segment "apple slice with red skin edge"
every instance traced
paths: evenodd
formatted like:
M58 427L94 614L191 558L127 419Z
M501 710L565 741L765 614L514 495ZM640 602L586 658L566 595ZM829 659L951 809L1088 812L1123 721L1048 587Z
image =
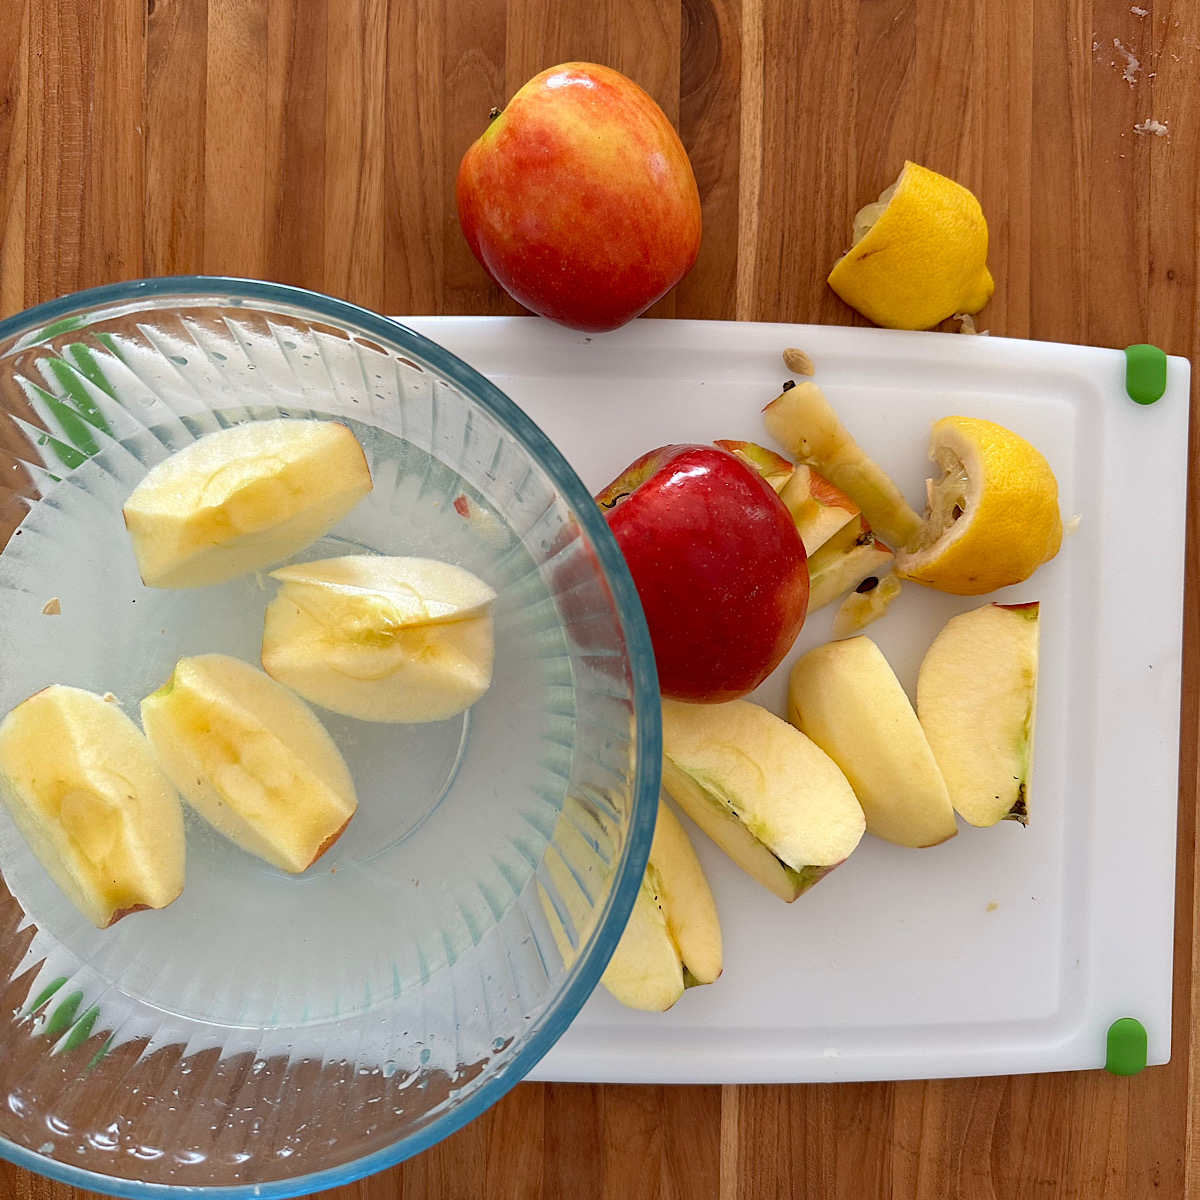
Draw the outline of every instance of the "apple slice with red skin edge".
M917 713L946 782L954 808L973 826L991 826L1004 819L1027 824L1036 709L1040 605L1036 602L1012 605L989 604L952 618L935 638L925 656L918 676Z
M663 696L694 703L718 703L742 697L757 687L786 656L802 627L807 610L809 584L804 545L787 509L763 478L733 454L718 447L692 444L661 447L641 456L596 497L624 555L642 603L654 651Z
M861 450L816 383L807 382L786 389L762 411L769 434L800 462L812 466L855 501L870 525L891 544L903 548L915 541L922 522L890 477Z
M835 763L804 734L759 705L742 700L708 707L663 701L664 787L695 823L745 871L786 902L791 902L848 857L859 842L866 821L848 781Z
M858 505L843 492L806 464L797 465L755 442L719 440L714 444L735 454L760 473L779 495L793 516L809 556L861 512Z
M182 892L185 876L184 822L179 796L158 765L144 735L120 709L92 692L54 684L17 705L0 724L0 793L26 843L67 898L98 928L106 928L132 912L166 907Z
M792 514L810 557L823 545L860 514L859 506L843 492L806 464L799 464L780 492L781 498Z
M782 489L796 469L796 465L777 453L756 443L747 441L722 439L714 441L715 445L734 454L760 474L776 492L780 493Z
M890 572L894 562L894 553L878 539L859 515L815 552L808 562L810 577L810 612L815 611L871 579L879 580Z
M955 836L957 828L947 788L917 715L885 657L868 637L862 636L820 645L799 658L793 666L789 684L788 720L821 747L843 771L865 813L869 833L903 846L930 847Z

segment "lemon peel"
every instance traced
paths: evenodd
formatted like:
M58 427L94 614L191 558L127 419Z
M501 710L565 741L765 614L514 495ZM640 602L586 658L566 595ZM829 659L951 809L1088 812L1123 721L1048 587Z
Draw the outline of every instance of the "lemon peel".
M852 247L834 266L828 278L829 286L849 305L880 326L902 329L927 329L958 313L973 314L983 308L994 292L994 281L987 268L988 228L978 200L967 188L944 176L907 160L896 182L855 215Z
M956 595L979 595L1023 581L1059 551L1063 534L1056 477L1043 455L1025 439L997 423L977 418L950 415L936 422L930 435L930 458L942 468L941 477L927 482L928 512L915 544L897 556L895 572L903 578Z

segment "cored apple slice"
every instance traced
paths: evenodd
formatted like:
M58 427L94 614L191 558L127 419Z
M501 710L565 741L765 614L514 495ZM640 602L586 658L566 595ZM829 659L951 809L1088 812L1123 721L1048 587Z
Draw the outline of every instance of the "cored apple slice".
M864 815L842 771L811 740L762 707L744 700L703 706L663 700L664 787L690 817L749 874L789 904L842 861L857 846L864 829Z
M953 807L972 825L989 826L1006 819L1028 824L1029 788L1033 749L1039 646L1039 603L1014 605L989 604L952 618L935 638L924 658L918 678L918 715L947 786Z
M138 727L114 704L91 692L54 684L14 708L0 726L0 794L27 843L59 888L92 923L103 929L133 911L164 908L182 893L185 874L184 826L179 796L161 771Z
M880 579L890 572L894 562L893 552L878 539L860 514L854 518L816 550L808 561L810 581L810 612L815 611L871 579Z
M792 669L789 697L789 720L821 747L843 771L865 813L867 830L876 836L901 845L919 847L933 846L955 835L957 827L946 786L925 734L903 689L879 648L866 636L821 645L800 658Z
M143 583L154 588L186 588L216 584L280 562L323 536L372 489L371 475L361 447L348 427L335 422L284 418L236 425L207 435L154 467L129 497L123 509Z
M870 527L892 545L904 548L915 540L922 521L886 473L862 451L816 384L806 381L785 391L763 410L767 432L801 463L812 466L857 503Z
M271 676L310 701L337 713L375 722L416 723L443 720L460 713L480 699L490 686L494 659L493 620L488 610L496 592L464 568L424 558L352 556L284 568L272 574L284 585L266 610L261 664Z
M357 802L351 774L330 736L302 700L250 664L226 655L210 654L179 660L168 683L141 703L142 724L164 770L190 806L232 842L291 874L304 871L338 839L356 810Z
M687 987L715 982L722 970L722 937L716 907L703 870L684 829L667 804L660 800L649 860L631 916L601 980L608 991L625 1006L648 1011L665 1011L679 998Z

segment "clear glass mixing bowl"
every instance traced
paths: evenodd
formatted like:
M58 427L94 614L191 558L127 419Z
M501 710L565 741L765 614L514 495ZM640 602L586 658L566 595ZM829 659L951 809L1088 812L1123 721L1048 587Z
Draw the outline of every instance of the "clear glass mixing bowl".
M284 876L189 816L187 886L177 902L98 932L57 891L0 807L0 1152L22 1166L89 1189L130 1197L299 1195L365 1175L416 1153L467 1122L518 1082L563 1031L597 982L632 907L652 836L659 776L659 711L652 653L637 597L617 547L584 486L548 440L497 388L449 353L396 323L329 298L278 285L226 279L176 278L122 284L63 298L0 323L0 713L52 682L113 693L131 717L182 655L220 650L256 662L270 583L259 574L187 592L143 587L121 519L121 504L149 467L205 433L238 422L282 416L336 417L357 433L373 470L375 491L302 559L358 551L432 556L460 563L496 587L496 669L490 692L464 716L432 725L373 725L317 710L354 772L360 809L339 842L303 876Z

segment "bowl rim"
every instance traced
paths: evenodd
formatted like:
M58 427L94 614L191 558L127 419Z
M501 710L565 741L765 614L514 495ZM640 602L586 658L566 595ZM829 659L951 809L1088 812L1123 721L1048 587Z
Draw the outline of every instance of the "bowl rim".
M130 1200L247 1200L280 1200L340 1186L394 1166L439 1142L484 1112L520 1082L561 1036L595 988L621 936L643 876L654 831L661 774L661 709L657 675L648 628L636 588L617 542L587 488L559 450L517 404L479 372L441 346L396 320L337 298L292 285L230 276L180 275L138 279L72 292L0 320L0 344L50 327L79 312L171 298L274 302L305 310L315 318L354 328L405 354L413 354L465 390L536 458L573 510L593 546L612 594L625 637L634 697L635 766L631 816L623 854L605 911L554 1010L544 1015L514 1059L466 1099L408 1137L348 1163L281 1180L217 1186L138 1182L55 1161L0 1136L0 1156L27 1170L77 1187Z

